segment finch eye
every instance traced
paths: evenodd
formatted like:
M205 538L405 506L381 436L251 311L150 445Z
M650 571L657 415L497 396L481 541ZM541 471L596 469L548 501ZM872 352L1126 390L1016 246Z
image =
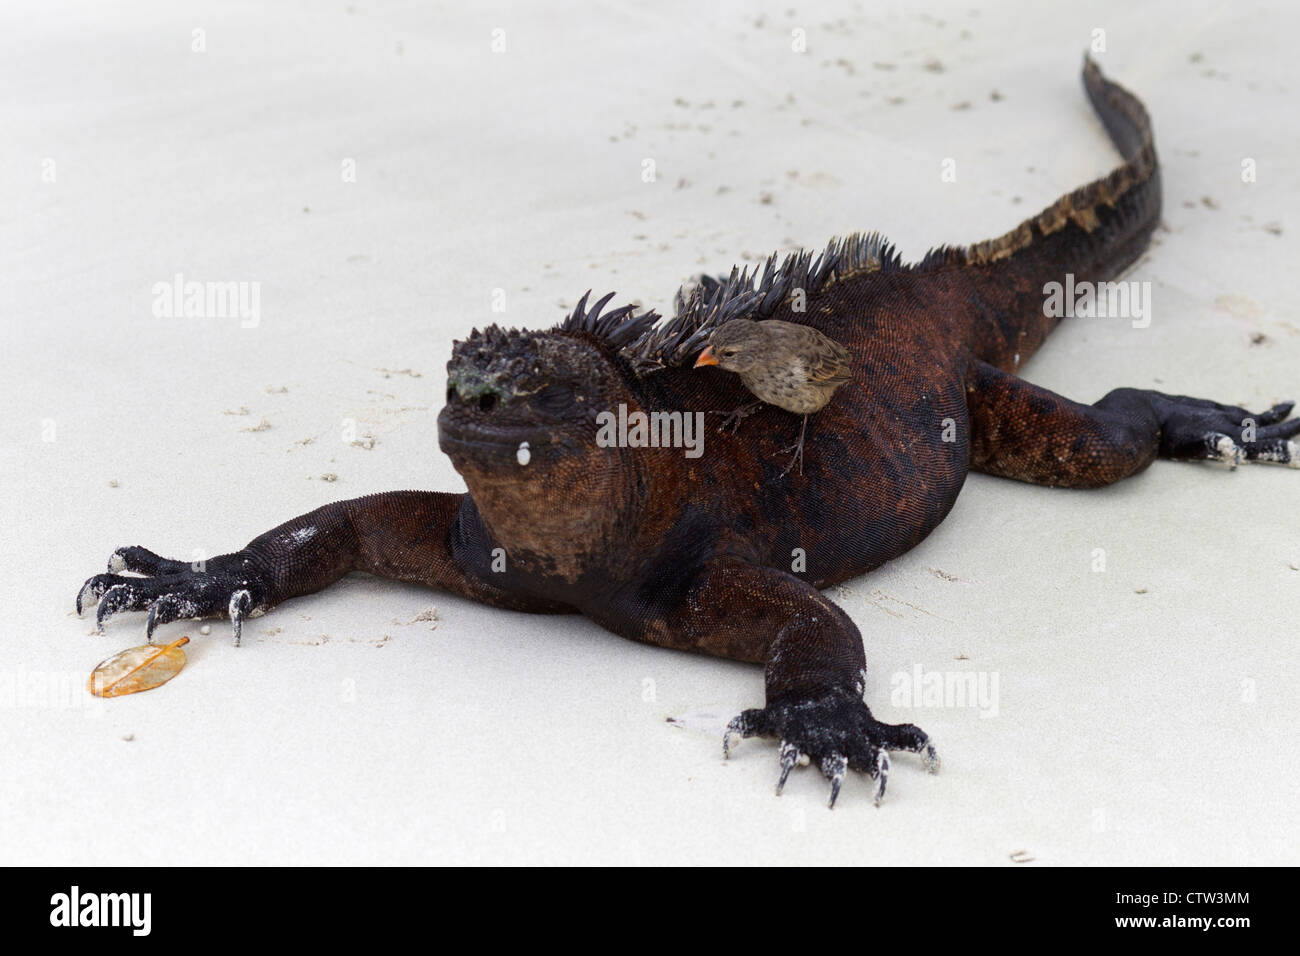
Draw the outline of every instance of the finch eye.
M575 396L573 391L568 385L553 384L543 388L533 397L533 404L539 409L546 412L561 412L569 408L574 404Z

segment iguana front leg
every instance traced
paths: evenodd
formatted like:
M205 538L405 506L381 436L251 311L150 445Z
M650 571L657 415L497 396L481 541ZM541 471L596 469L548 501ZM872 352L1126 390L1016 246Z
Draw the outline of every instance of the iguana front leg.
M1068 487L1102 487L1142 470L1157 458L1180 460L1216 460L1234 467L1242 461L1269 462L1300 467L1300 452L1292 438L1300 433L1300 419L1286 421L1295 403L1286 401L1260 413L1212 401L1133 388L1115 389L1091 406L1075 402L983 363L977 363L968 378L967 394L971 425L971 466L976 470L1039 484Z
M254 539L241 550L195 563L165 559L141 547L120 547L109 559L108 572L88 578L76 597L77 613L98 601L97 626L120 611L148 611L147 639L151 641L156 626L180 619L229 616L233 624L235 645L240 643L243 620L267 611L287 599L321 590L351 570L360 570L387 578L431 586L497 606L534 611L563 611L569 608L513 594L471 573L469 558L482 550L483 531L467 495L409 491L385 493L332 503L286 522ZM129 578L123 571L143 576Z
M846 613L813 587L790 574L730 557L707 563L677 605L660 609L645 606L645 591L629 592L589 616L624 636L664 646L765 663L766 702L764 707L747 710L731 721L723 740L724 757L729 755L733 738L759 736L780 739L780 775L776 787L778 796L792 768L805 757L815 761L831 783L829 803L833 808L848 768L864 772L876 781L875 803L884 797L890 766L889 751L919 752L929 772L937 772L940 761L927 735L913 724L889 725L876 720L863 700L866 671L861 634Z

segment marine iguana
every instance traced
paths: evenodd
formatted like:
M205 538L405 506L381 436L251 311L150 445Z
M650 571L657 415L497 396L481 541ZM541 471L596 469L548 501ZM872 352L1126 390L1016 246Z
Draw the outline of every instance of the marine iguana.
M78 594L77 607L99 600L98 624L120 611L148 611L147 633L177 618L230 616L237 644L243 619L327 586L351 570L444 589L494 606L543 613L582 613L623 638L765 664L766 701L732 720L722 744L755 735L780 739L781 781L805 754L830 778L832 806L848 767L874 777L876 803L885 793L891 751L913 751L932 772L939 760L929 737L917 726L878 723L864 701L866 663L860 630L821 590L877 567L920 543L950 511L969 469L1045 485L1091 489L1117 482L1161 458L1271 461L1300 466L1290 401L1256 415L1238 407L1135 388L1119 388L1088 406L1019 379L1015 368L1036 351L1057 321L1044 307L1045 284L1071 274L1077 282L1111 280L1141 255L1160 216L1161 184L1149 117L1141 102L1084 59L1084 89L1124 161L1107 175L1068 194L1003 236L966 247L940 247L909 265L876 233L834 239L819 257L799 252L680 293L673 318L582 301L562 323L546 332L488 327L453 345L438 440L469 487L466 494L403 490L335 502L293 519L197 569L138 547L120 548ZM596 441L598 412L623 406L640 412L727 410L749 399L737 376L690 369L713 328L737 318L811 324L853 353L852 378L817 415L801 473L782 474L774 436L788 432L792 413L765 405L737 436L710 435L707 453L693 458L671 448L604 446Z

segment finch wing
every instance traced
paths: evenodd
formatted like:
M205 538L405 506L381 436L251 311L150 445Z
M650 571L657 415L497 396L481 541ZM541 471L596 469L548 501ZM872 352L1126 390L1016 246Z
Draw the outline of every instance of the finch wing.
M814 349L809 356L808 375L811 382L827 385L842 385L851 379L851 354L837 343L827 340Z

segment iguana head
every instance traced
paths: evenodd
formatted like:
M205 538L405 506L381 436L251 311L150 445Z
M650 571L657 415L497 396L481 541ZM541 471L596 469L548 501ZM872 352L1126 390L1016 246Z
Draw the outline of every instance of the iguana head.
M610 350L590 334L561 331L507 330L493 326L455 343L448 367L447 403L438 418L440 445L464 480L493 537L510 552L531 552L554 562L559 573L575 573L578 554L594 553L615 543L625 513L636 505L639 466L629 449L597 445L597 413L624 405L640 407L630 388L629 373Z

